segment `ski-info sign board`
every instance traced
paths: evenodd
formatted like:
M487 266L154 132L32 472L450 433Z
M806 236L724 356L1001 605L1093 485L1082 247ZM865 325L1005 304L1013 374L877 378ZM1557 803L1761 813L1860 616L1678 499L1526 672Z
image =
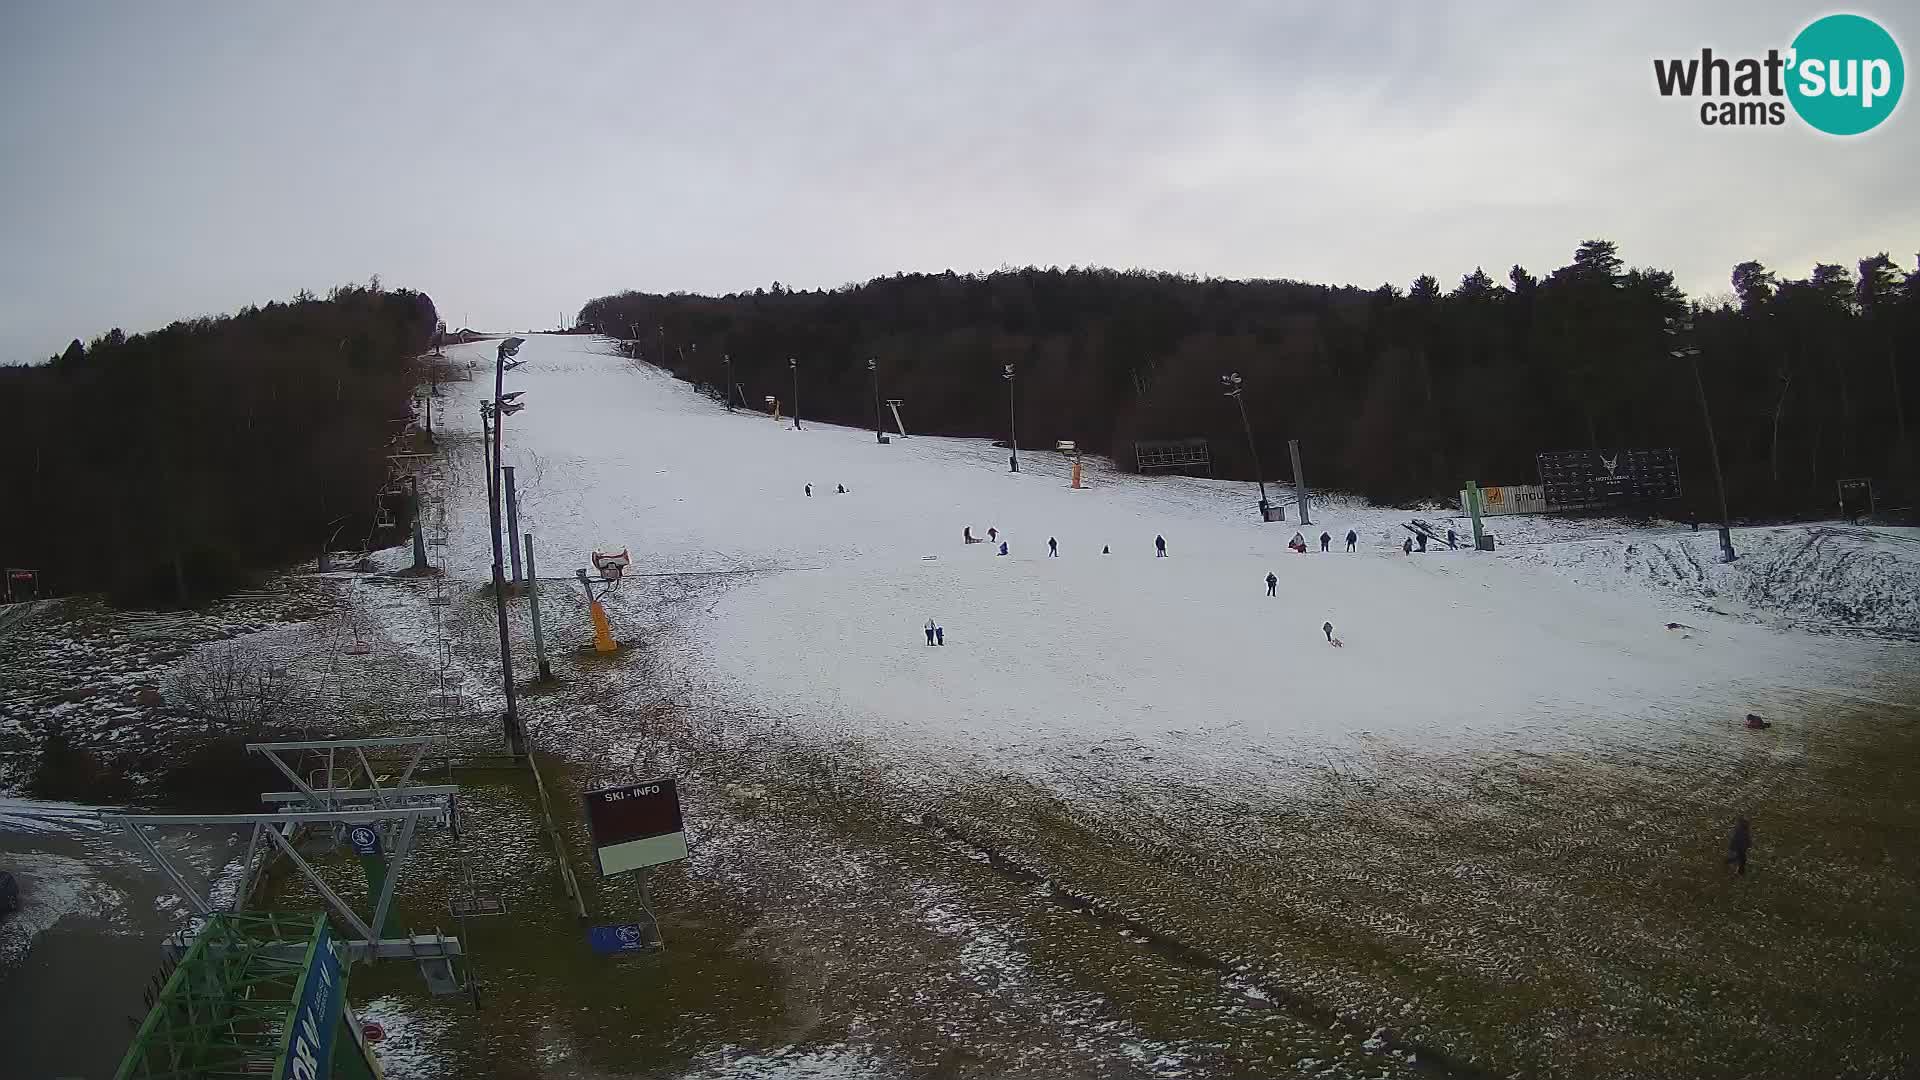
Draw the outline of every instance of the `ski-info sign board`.
M688 852L675 780L665 778L590 790L585 793L586 812L598 864L604 877L687 858Z

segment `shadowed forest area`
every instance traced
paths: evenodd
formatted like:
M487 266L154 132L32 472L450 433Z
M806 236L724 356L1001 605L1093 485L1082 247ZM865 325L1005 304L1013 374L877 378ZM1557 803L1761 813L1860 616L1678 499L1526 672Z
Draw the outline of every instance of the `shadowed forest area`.
M874 423L874 392L865 360L878 358L882 396L903 399L909 432L1006 438L1009 406L1002 366L1016 365L1018 441L1036 449L1065 438L1129 464L1134 440L1208 436L1219 476L1253 477L1238 411L1221 395L1220 375L1240 371L1259 455L1269 479L1287 472L1286 439L1301 439L1310 481L1392 501L1451 496L1464 482L1537 483L1536 452L1576 448L1673 447L1680 452L1688 507L1711 519L1718 512L1701 391L1712 414L1734 516L1752 518L1832 513L1838 478L1873 477L1884 507L1910 501L1917 484L1914 433L1920 347L1920 273L1905 272L1884 254L1787 278L1753 261L1732 269L1730 295L1705 303L1687 298L1665 270L1627 267L1611 241L1582 242L1570 263L1540 277L1514 265L1501 283L1478 269L1446 292L1432 276L1370 290L1278 280L1235 281L1106 269L1009 269L987 274L900 274L830 291L761 290L719 297L620 293L584 305L579 327L637 341L640 354L718 395L726 356L748 403L792 396L788 358L798 359L803 416L855 425ZM1698 348L1699 383L1689 360L1673 353Z
M438 320L430 297L409 290L383 291L376 280L369 285L335 288L322 300L308 293L227 316L180 321L156 332L127 336L117 328L87 344L77 340L43 365L0 367L0 460L7 462L5 513L0 515L0 564L39 569L47 593L106 592L123 605L190 606L237 587L254 571L317 553L334 529L356 540L369 532L377 492L387 483L387 445L397 418L406 418L419 376L413 359L431 345Z

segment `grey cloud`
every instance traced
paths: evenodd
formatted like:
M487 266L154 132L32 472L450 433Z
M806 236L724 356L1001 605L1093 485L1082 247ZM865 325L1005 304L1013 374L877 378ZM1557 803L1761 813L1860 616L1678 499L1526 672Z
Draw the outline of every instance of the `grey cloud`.
M1920 220L1907 188L1919 157L1910 102L1886 132L1841 142L1798 128L1713 132L1652 90L1652 57L1780 45L1809 15L1797 5L1239 4L484 5L37 4L0 12L0 244L0 360L34 359L117 324L132 330L371 275L432 292L450 320L511 328L547 325L589 297L624 288L724 291L768 284L831 286L891 271L1087 263L1371 284L1431 273L1450 284L1476 265L1551 270L1586 236L1612 237L1632 263L1670 267L1693 293L1721 292L1732 262L1759 257L1788 274L1886 249L1910 265ZM1912 43L1903 12L1867 9Z

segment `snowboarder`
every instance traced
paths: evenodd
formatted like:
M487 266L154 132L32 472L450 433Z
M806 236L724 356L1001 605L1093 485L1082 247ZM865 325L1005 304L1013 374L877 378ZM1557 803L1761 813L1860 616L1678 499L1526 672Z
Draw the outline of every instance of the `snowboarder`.
M811 483L805 485L805 493L807 497L811 497Z
M1000 542L997 555L1004 556L1008 554L1008 546L1006 542Z
M1166 542L1162 535L1156 535L1155 544L1157 553L1157 557L1166 557Z
M1403 541L1403 553L1409 555L1412 553L1413 542L1411 537L1409 537Z
M1050 558L1057 558L1057 540L1050 537L1048 542Z
M1267 594L1270 598L1276 596L1277 578L1275 574L1271 572L1266 576Z
M844 486L844 484L837 484L837 493L843 494L848 492Z
M935 626L934 631L937 646L944 646L944 628L941 626Z
M990 527L988 531L989 533L989 542L997 542L997 527Z
M1350 530L1346 535L1346 550L1353 553L1357 540L1357 535L1354 530Z
M1457 536L1455 530L1451 528L1447 531L1447 545L1450 550L1457 549Z
M1323 631L1329 644L1333 643L1333 624L1329 621L1323 623Z
M1736 867L1738 875L1744 875L1746 868L1749 851L1752 845L1751 826L1747 818L1738 817L1730 838L1727 862Z
M1427 536L1424 532L1417 535L1417 545L1420 552L1425 553L1427 546Z
M924 628L927 640L927 645L932 646L935 644L936 629L937 629L935 622L930 618L926 623Z
M1324 553L1328 552L1331 539L1330 534L1323 531L1319 538L1320 550Z

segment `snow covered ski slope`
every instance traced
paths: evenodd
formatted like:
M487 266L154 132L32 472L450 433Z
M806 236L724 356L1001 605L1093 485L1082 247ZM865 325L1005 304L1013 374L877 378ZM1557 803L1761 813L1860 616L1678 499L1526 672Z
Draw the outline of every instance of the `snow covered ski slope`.
M1690 736L1720 730L1744 711L1767 711L1792 689L1862 687L1892 647L1785 632L1704 611L1687 595L1585 580L1562 561L1459 550L1401 554L1403 512L1334 500L1316 507L1308 555L1286 550L1297 525L1258 523L1251 484L1127 476L1089 458L1085 489L1070 489L1068 461L1047 450L1024 450L1018 476L989 442L915 437L877 446L872 431L730 413L662 373L624 359L593 337L531 337L509 382L528 407L507 421L505 462L518 468L523 528L538 534L545 577L568 575L594 548L632 551L631 575L750 571L668 642L685 671L739 707L780 715L905 756L1020 770L1116 737L1195 764L1380 739L1432 744ZM476 578L486 573L485 503L465 498L453 533L453 568ZM491 383L455 384L441 427L478 427L474 408ZM930 617L944 627L946 647L927 647L922 627ZM980 538L994 528L1009 547L961 543L964 527ZM1321 627L1330 620L1344 647L1330 648ZM490 364L491 342L462 347ZM1322 529L1334 535L1330 554L1317 550ZM1347 530L1360 534L1356 553L1343 551ZM1155 536L1167 538L1168 558L1155 557ZM1278 596L1266 596L1267 573L1279 577Z

